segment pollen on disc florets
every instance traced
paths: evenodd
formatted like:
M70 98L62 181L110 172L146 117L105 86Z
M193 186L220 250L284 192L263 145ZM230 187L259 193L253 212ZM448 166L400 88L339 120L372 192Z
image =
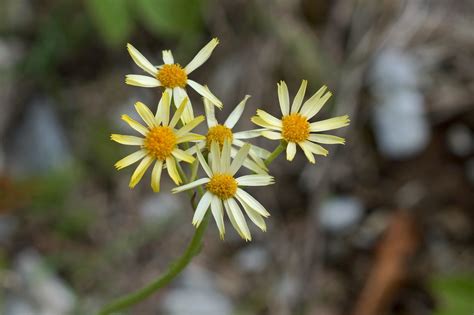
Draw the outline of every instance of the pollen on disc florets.
M222 148L224 144L225 140L229 140L229 142L232 142L233 138L233 134L230 128L227 127L223 125L218 124L210 128L206 136L206 143L209 148L211 144L215 140L219 145Z
M184 69L178 64L164 64L160 70L159 68L156 78L159 80L163 87L168 88L182 87L183 89L186 85L187 81L187 75Z
M206 184L206 189L210 192L218 197L222 200L225 200L233 197L236 193L238 187L237 182L232 175L224 173L220 173L212 176L211 180Z
M289 142L295 142L297 143L305 140L308 138L310 131L310 125L305 117L298 113L294 113L289 115L283 116L282 121L282 135L283 139Z
M171 128L166 126L159 126L151 129L147 135L144 141L144 147L153 158L160 160L166 160L166 158L171 156L172 152L176 146L176 136Z

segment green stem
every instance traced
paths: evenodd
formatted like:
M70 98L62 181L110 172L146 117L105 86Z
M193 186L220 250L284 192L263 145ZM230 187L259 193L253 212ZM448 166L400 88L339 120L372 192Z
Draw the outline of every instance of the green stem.
M169 283L187 266L194 256L196 256L200 251L202 247L202 239L208 223L209 215L206 214L205 218L195 232L191 240L184 253L178 259L173 262L165 273L149 284L139 290L118 299L103 307L96 315L107 315L127 308L147 298Z
M209 218L209 211L200 225L196 230L184 253L170 265L166 272L144 287L128 295L122 297L103 307L96 315L108 315L113 313L130 307L147 298L169 283L189 264L193 257L199 253L202 247L202 242L203 236L208 224ZM279 145L269 156L264 162L267 166L286 149L286 142L281 141ZM183 170L179 164L178 166L178 170L185 181L187 183L187 178ZM203 194L202 187L197 187L198 191L201 196Z
M274 159L280 155L285 149L287 145L287 143L283 141L280 142L280 143L270 155L265 159L264 164L267 166L272 163Z

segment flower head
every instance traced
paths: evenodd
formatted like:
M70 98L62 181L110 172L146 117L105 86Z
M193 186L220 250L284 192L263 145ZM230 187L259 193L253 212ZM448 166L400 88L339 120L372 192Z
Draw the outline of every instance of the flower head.
M273 177L266 174L245 175L239 177L235 177L236 172L239 170L245 160L250 148L249 144L244 144L237 153L234 159L231 162L231 145L229 141L225 140L221 150L218 142L212 142L210 150L209 159L210 164L208 164L199 150L196 151L199 161L207 176L182 186L174 188L173 192L179 192L194 188L201 185L205 185L205 192L199 202L194 215L192 223L197 227L202 221L206 212L210 208L219 230L222 239L225 233L224 216L224 208L233 226L240 236L246 240L251 240L251 235L245 218L237 201L238 201L252 222L265 232L266 226L264 219L270 215L266 209L253 197L239 187L250 186L265 186L273 183Z
M196 158L177 147L180 143L205 140L206 137L189 132L205 119L203 116L196 117L188 123L183 125L180 129L174 129L184 111L187 103L187 98L185 98L170 120L170 107L171 99L169 94L165 90L160 101L156 115L154 115L146 105L140 102L135 103L135 108L140 116L146 124L145 126L126 115L122 115L122 119L143 136L141 137L126 135L112 134L110 139L122 144L139 146L141 149L127 156L116 163L115 168L121 169L141 160L138 166L132 176L129 185L132 188L137 185L148 168L154 163L151 182L152 189L157 193L160 189L160 181L162 169L166 165L168 173L172 180L178 185L182 182L181 178L177 169L177 162L182 161L192 163Z
M145 87L155 87L162 86L174 99L175 105L178 106L188 96L185 88L189 85L193 89L211 102L211 103L220 108L222 107L221 101L214 96L210 91L200 84L188 78L189 74L202 65L208 59L219 42L218 39L214 38L198 52L196 56L183 68L180 64L176 63L170 50L166 50L162 52L164 64L156 67L150 62L134 47L130 44L127 44L128 51L134 61L137 65L151 76L130 74L126 76L126 83L130 85ZM183 113L182 118L183 122L188 122L192 120L194 116L191 103L188 99L188 103Z
M257 115L251 118L253 123L265 128L261 136L274 140L283 140L287 142L286 155L289 161L293 160L296 153L296 143L300 146L308 160L312 163L315 163L314 154L326 156L329 152L317 143L326 144L344 144L346 139L336 136L316 133L340 128L349 125L350 120L347 115L332 118L311 123L310 119L314 117L321 109L331 96L332 92L326 92L327 87L323 86L309 99L303 103L304 96L306 91L307 81L303 80L299 90L296 95L290 108L289 95L287 87L283 80L278 85L278 96L282 115L281 120L262 110L257 110Z
M264 129L258 129L238 132L234 132L233 129L243 113L246 103L250 96L246 95L242 101L236 106L225 121L224 123L219 123L216 118L215 113L215 109L206 98L203 99L205 108L208 130L205 141L200 142L197 146L191 148L186 152L194 154L197 148L201 151L205 149L210 149L212 143L214 142L218 143L220 148L222 148L225 141L229 141L231 145L231 157L235 157L239 148L246 143L242 140L259 137ZM270 154L268 151L255 145L251 145L248 156L243 163L243 166L257 173L266 174L268 170L263 160L267 158Z

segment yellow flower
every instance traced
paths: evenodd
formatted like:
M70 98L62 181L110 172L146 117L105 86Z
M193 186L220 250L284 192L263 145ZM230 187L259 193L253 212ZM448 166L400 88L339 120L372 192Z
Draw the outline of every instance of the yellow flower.
M206 140L201 142L196 146L189 149L186 152L194 155L197 149L201 151L206 148L210 148L211 143L215 141L222 147L226 139L231 143L231 157L234 158L236 156L238 148L242 147L246 143L242 140L259 137L264 129L259 129L237 132L233 132L232 129L240 118L245 108L246 103L250 96L246 95L242 101L235 107L223 124L219 124L215 116L215 112L214 107L207 99L203 99L205 107L206 117L208 127L208 131L206 136ZM270 152L264 149L254 145L251 145L249 153L249 157L243 162L243 166L257 173L266 174L268 169L263 161L265 159L270 155Z
M196 151L199 161L207 176L185 185L173 189L174 193L183 191L194 188L201 185L205 185L206 191L200 200L194 214L192 224L198 227L202 221L206 212L210 208L219 230L222 239L225 233L224 216L224 208L233 226L242 238L246 240L251 240L251 235L245 218L237 201L238 201L252 222L265 232L266 226L264 219L270 215L266 209L253 197L239 187L250 186L264 186L273 184L273 177L266 174L258 174L235 177L236 172L240 169L250 149L250 144L244 144L231 163L231 145L229 141L225 140L221 151L219 144L215 141L211 143L209 158L210 165L208 164L199 150Z
M170 121L170 107L171 99L169 94L165 90L160 101L156 115L154 115L146 105L140 102L135 103L135 108L140 116L146 124L145 126L126 115L122 115L122 119L126 122L135 130L145 137L127 135L111 134L112 140L125 145L132 145L141 146L139 150L127 156L116 163L115 166L119 170L141 160L138 166L132 176L129 185L132 189L139 182L148 168L155 162L152 172L151 187L157 193L160 189L160 181L162 169L166 165L168 173L172 180L178 185L182 183L181 178L177 169L177 164L180 161L191 163L196 159L193 156L178 148L179 143L200 141L206 137L189 132L204 120L203 116L196 117L179 129L174 129L182 115L187 103L187 97L183 100Z
M326 93L327 87L323 86L309 99L302 105L308 81L303 80L299 90L293 101L290 111L289 95L287 87L283 80L278 85L278 97L283 118L279 119L262 110L257 110L257 115L251 118L252 122L266 129L262 132L262 136L274 140L283 140L287 142L286 155L289 161L293 160L296 153L296 143L300 146L308 160L312 163L315 163L314 154L326 156L329 152L320 145L315 143L328 144L344 144L346 139L336 136L316 133L340 128L349 125L350 120L348 115L340 116L328 119L310 123L309 120L317 114L331 96L331 91Z
M130 85L144 87L155 87L162 86L168 92L170 96L173 96L175 105L181 104L183 100L187 97L187 93L185 87L189 85L193 89L204 97L208 99L211 103L220 108L222 107L221 101L202 85L188 78L188 75L201 66L208 59L219 42L217 38L214 38L196 54L196 55L183 69L180 64L176 63L170 50L164 50L162 53L164 64L156 67L135 48L131 44L127 44L128 51L134 61L137 65L151 76L130 74L126 76L126 83ZM188 103L182 116L182 120L186 123L192 120L194 116L191 103L188 98Z

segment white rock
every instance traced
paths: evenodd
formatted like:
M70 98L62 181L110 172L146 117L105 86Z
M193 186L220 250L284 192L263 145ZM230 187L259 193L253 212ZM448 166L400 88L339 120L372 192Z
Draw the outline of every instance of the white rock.
M452 153L458 156L463 157L467 156L472 152L474 144L473 136L469 128L465 125L457 124L450 127L447 132L447 141L448 147Z
M322 227L327 230L333 232L341 232L349 228L358 222L362 217L364 209L360 200L351 196L337 196L324 201L320 206L318 213L318 218Z
M76 298L72 292L61 279L56 276L47 268L39 255L33 251L25 251L20 254L16 265L16 269L22 280L25 292L31 299L37 310L35 314L62 315L67 315L72 311L76 302Z
M220 292L216 287L210 272L204 269L192 264L185 271L178 281L178 287L170 290L164 299L163 306L164 313L170 315L229 315L233 314L233 306L231 300Z
M374 94L380 98L383 99L394 93L398 93L399 90L412 89L417 87L419 81L418 77L420 69L417 66L416 59L411 54L394 49L384 51L376 58L369 76L370 76L370 81Z
M382 154L393 159L403 159L412 157L425 149L430 139L430 127L425 115L425 113L422 96L417 92L404 90L386 99L381 103L374 107L373 118L373 123L377 145Z
M38 311L37 313L33 308L26 300L16 297L10 297L6 299L5 306L5 314L3 315L38 315Z
M239 251L235 258L237 265L243 270L249 272L259 272L263 271L268 264L269 260L268 252L264 248L259 246L254 245L252 246L248 246L243 249Z
M180 214L184 206L181 198L176 195L170 194L154 194L143 201L140 208L141 217L144 223L158 223L167 221L178 214Z
M23 56L23 50L22 46L19 41L9 40L0 39L0 70L6 71L12 68L20 61Z
M165 313L169 315L187 315L191 314L196 315L229 315L233 314L233 308L231 303L227 297L216 291L197 291L193 289L185 288L180 288L169 291L163 304Z
M52 108L50 101L46 99L41 99L35 101L28 109L25 118L18 128L13 140L12 151L8 155L8 165L12 167L14 172L19 175L35 174L61 168L71 161L71 156L63 129L59 122L59 120Z

